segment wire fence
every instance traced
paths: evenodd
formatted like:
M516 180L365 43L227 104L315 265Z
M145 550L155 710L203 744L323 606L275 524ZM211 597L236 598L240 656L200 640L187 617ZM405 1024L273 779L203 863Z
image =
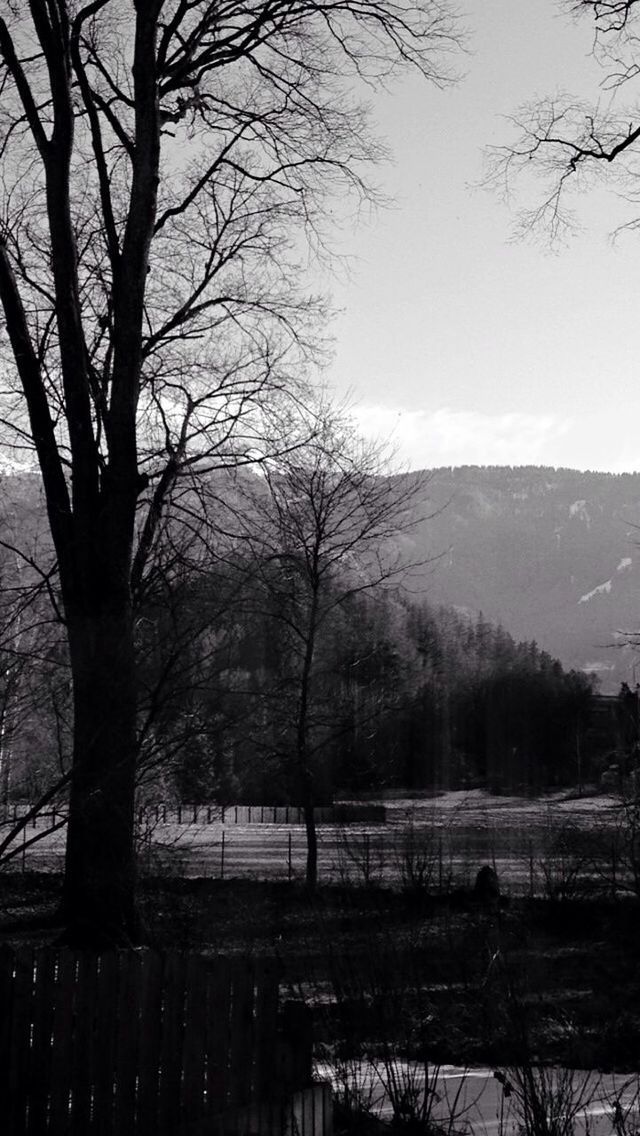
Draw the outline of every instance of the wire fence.
M561 899L582 897L597 891L614 897L634 888L633 867L625 834L609 825L598 829L545 820L523 826L516 823L464 824L457 818L416 824L406 818L390 825L323 825L318 828L318 877L320 882L394 887L438 893L472 888L480 868L486 864L496 871L503 891L515 895ZM223 823L220 815L208 822L206 810L200 810L194 819L157 816L148 812L139 818L138 833L139 868L142 875L216 879L245 878L295 882L305 879L307 854L306 832L301 824ZM64 863L65 829L59 812L48 810L30 819L12 845L13 853L4 870L23 871L61 871Z
M613 799L594 806L589 802L502 801L489 803L472 795L451 808L445 799L406 805L345 803L318 812L318 882L388 886L439 894L473 887L479 869L487 864L496 871L503 893L563 899L606 894L614 898L629 892L640 894L640 810ZM157 805L140 807L136 817L140 873L144 875L219 879L246 878L295 882L306 878L307 837L297 806ZM63 869L66 819L63 808L49 807L31 815L29 803L16 801L0 820L0 868L6 871L59 871Z

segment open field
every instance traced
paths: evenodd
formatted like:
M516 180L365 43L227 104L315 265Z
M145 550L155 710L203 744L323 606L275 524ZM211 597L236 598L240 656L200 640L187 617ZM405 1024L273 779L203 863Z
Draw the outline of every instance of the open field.
M625 885L625 869L614 846L615 827L620 815L620 803L610 796L570 799L561 795L534 800L514 797L492 797L477 789L469 793L453 792L425 801L404 800L384 801L386 823L319 824L319 876L322 882L385 883L389 885L418 882L435 890L472 885L479 867L486 862L497 870L503 889L515 895L539 895L566 876L614 878L614 889ZM296 880L304 877L306 841L302 824L259 823L260 808L254 809L255 823L233 823L232 808L223 824L219 810L200 808L193 823L192 810L184 809L179 823L176 811L152 810L141 816L139 848L142 873L207 878L259 878L267 880ZM6 865L13 870L59 871L63 865L64 828L54 829L54 814L46 813L26 827L19 840L27 846ZM29 847L36 834L43 838Z
M140 906L150 945L160 950L271 959L278 965L282 999L304 1000L312 1014L319 1070L337 1076L344 1055L372 1081L382 1118L390 1118L390 1098L380 1091L380 1057L390 1051L405 1076L424 1052L440 1071L436 1088L446 1129L448 1100L461 1090L462 1122L474 1136L517 1136L520 1122L505 1104L492 1070L509 1068L526 1032L528 1054L549 1066L601 1070L576 1115L575 1136L608 1136L637 1130L637 1071L640 1067L640 903L621 888L621 864L610 858L621 808L613 798L527 800L490 797L477 793L445 795L430 801L389 801L384 824L320 826L320 887L314 896L304 886L304 831L300 825L222 823L220 818L180 824L174 816L141 826ZM56 818L43 816L25 830L26 840L47 830L49 836L24 852L14 859L0 875L0 942L11 946L55 943L61 931L58 919L65 829L52 830ZM495 863L508 903L483 903L468 890L481 863ZM615 1100L631 1110L627 1130L614 1125ZM576 887L576 870L589 885L601 871L598 889ZM422 887L410 887L407 864L422 876Z

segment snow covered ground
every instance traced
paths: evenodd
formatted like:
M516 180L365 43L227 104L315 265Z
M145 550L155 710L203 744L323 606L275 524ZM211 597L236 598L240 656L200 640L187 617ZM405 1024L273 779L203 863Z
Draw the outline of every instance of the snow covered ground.
M441 1122L446 1131L451 1120L451 1132L513 1136L524 1131L516 1088L507 1096L491 1068L461 1068L445 1065L438 1069L430 1068L428 1075L429 1088L433 1091L433 1120ZM575 1118L574 1135L607 1136L621 1130L620 1117L625 1121L627 1133L638 1131L640 1076L546 1070L538 1079L534 1073L534 1081L548 1087L555 1076L561 1088L564 1116L570 1111ZM351 1090L381 1118L390 1119L394 1112L387 1086L389 1074L384 1066L363 1061L344 1062L341 1069L326 1063L318 1063L315 1070L319 1078L331 1081L338 1094L347 1081ZM392 1062L391 1077L396 1090L408 1085L415 1094L417 1104L423 1098L426 1075L422 1067L397 1059ZM517 1081L512 1071L501 1069L508 1083Z
M492 796L480 790L450 792L425 800L403 799L385 800L386 824L321 825L318 830L320 879L358 882L397 883L408 866L407 856L421 856L430 861L431 884L435 887L472 885L479 867L488 862L497 869L503 889L518 894L539 892L540 865L556 835L568 826L587 833L613 823L620 807L611 795L570 800L566 794L534 799L511 796ZM304 873L306 839L303 825L225 824L203 820L194 824L160 823L151 825L141 844L142 867L152 874L164 868L172 874L218 877L245 876L272 879L300 878ZM24 854L24 867L36 870L57 870L63 865L65 829L50 832ZM35 828L29 826L25 833L28 842L41 827L44 833L49 822L45 817ZM13 870L22 868L22 852L11 864Z

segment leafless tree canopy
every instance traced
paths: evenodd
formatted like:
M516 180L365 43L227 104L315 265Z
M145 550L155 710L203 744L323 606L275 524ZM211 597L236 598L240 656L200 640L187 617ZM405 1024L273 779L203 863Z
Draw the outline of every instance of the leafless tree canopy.
M7 0L0 16L0 296L7 326L2 356L1 423L17 448L35 449L42 478L60 585L73 682L73 761L64 902L74 939L122 942L135 933L133 813L136 756L136 664L132 614L180 475L263 458L304 396L304 372L320 351L317 320L323 305L307 294L300 277L310 244L323 248L328 195L367 196L366 166L380 154L353 86L384 82L400 67L411 65L437 84L448 78L441 62L456 40L456 27L444 0L110 0Z
M284 712L283 735L288 737L298 797L303 807L307 837L307 885L315 887L317 872L317 846L314 811L317 802L314 767L319 753L332 734L326 720L337 714L318 678L318 660L323 636L338 609L361 593L402 581L410 572L409 555L402 551L403 538L423 519L420 510L427 478L425 474L389 478L388 456L382 447L358 439L348 418L322 405L303 431L308 438L286 456L263 463L263 481L249 486L240 514L240 529L252 553L251 568L262 585L267 610L283 634L287 644L288 698L283 699Z
M614 179L621 195L631 203L631 218L611 228L637 229L639 221L636 211L639 198L640 116L637 88L640 72L639 30L637 0L570 0L564 7L577 18L590 18L594 28L593 54L603 74L596 97L592 100L577 99L564 91L523 106L513 117L513 140L492 150L488 155L489 181L509 196L516 185L529 187L534 204L519 211L519 235L540 235L561 243L578 224L575 203L576 195L597 183Z
M0 118L2 293L10 307L7 330L22 382L18 398L5 393L5 423L27 448L33 437L52 501L56 531L70 511L68 472L73 469L73 506L93 508L107 477L128 480L139 462L138 493L149 476L159 488L163 471L216 454L235 459L259 448L268 410L319 346L315 318L322 306L297 287L306 238L322 245L325 195L344 190L364 194L363 167L380 154L349 84L353 76L384 80L402 64L411 63L436 82L446 81L442 52L453 45L455 26L442 3L389 2L220 4L189 0L132 4L126 0L97 0L87 5L35 0L0 20L1 87ZM31 422L20 410L24 391Z

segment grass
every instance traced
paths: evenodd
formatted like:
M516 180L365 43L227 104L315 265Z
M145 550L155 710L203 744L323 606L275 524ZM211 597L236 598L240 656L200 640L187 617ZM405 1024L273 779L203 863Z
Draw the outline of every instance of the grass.
M509 990L526 1012L527 1034L537 1058L574 1066L632 1068L640 1061L640 976L636 967L640 943L640 907L630 900L565 902L514 900L497 913L450 896L433 900L381 887L326 886L311 898L301 884L171 879L144 880L141 890L141 902L155 948L189 950L213 954L270 955L280 959L283 985L292 997L304 997L314 1008L317 1043L330 1051L341 1039L355 1053L385 1034L400 1054L455 1064L508 1064L513 1055L514 1024L504 992ZM53 942L59 931L54 922L61 882L57 875L0 875L0 944ZM351 1005L351 1027L345 1036L345 1006Z
M386 825L319 826L319 872L322 883L386 884L401 887L411 882L418 890L470 886L483 863L496 866L501 882L513 895L541 894L567 899L595 890L606 891L615 876L615 888L624 887L630 874L624 863L612 865L612 837L617 813L610 797L573 801L558 796L535 799L490 796L477 789L468 793L452 792L428 801L388 801ZM306 842L303 826L292 825L176 824L150 824L141 843L141 867L146 875L163 874L208 878L233 877L291 881L304 879ZM24 863L27 870L62 870L65 831L49 832L47 817L42 824L44 839L27 850ZM22 868L21 852L12 862L13 870ZM39 831L29 826L29 839Z

